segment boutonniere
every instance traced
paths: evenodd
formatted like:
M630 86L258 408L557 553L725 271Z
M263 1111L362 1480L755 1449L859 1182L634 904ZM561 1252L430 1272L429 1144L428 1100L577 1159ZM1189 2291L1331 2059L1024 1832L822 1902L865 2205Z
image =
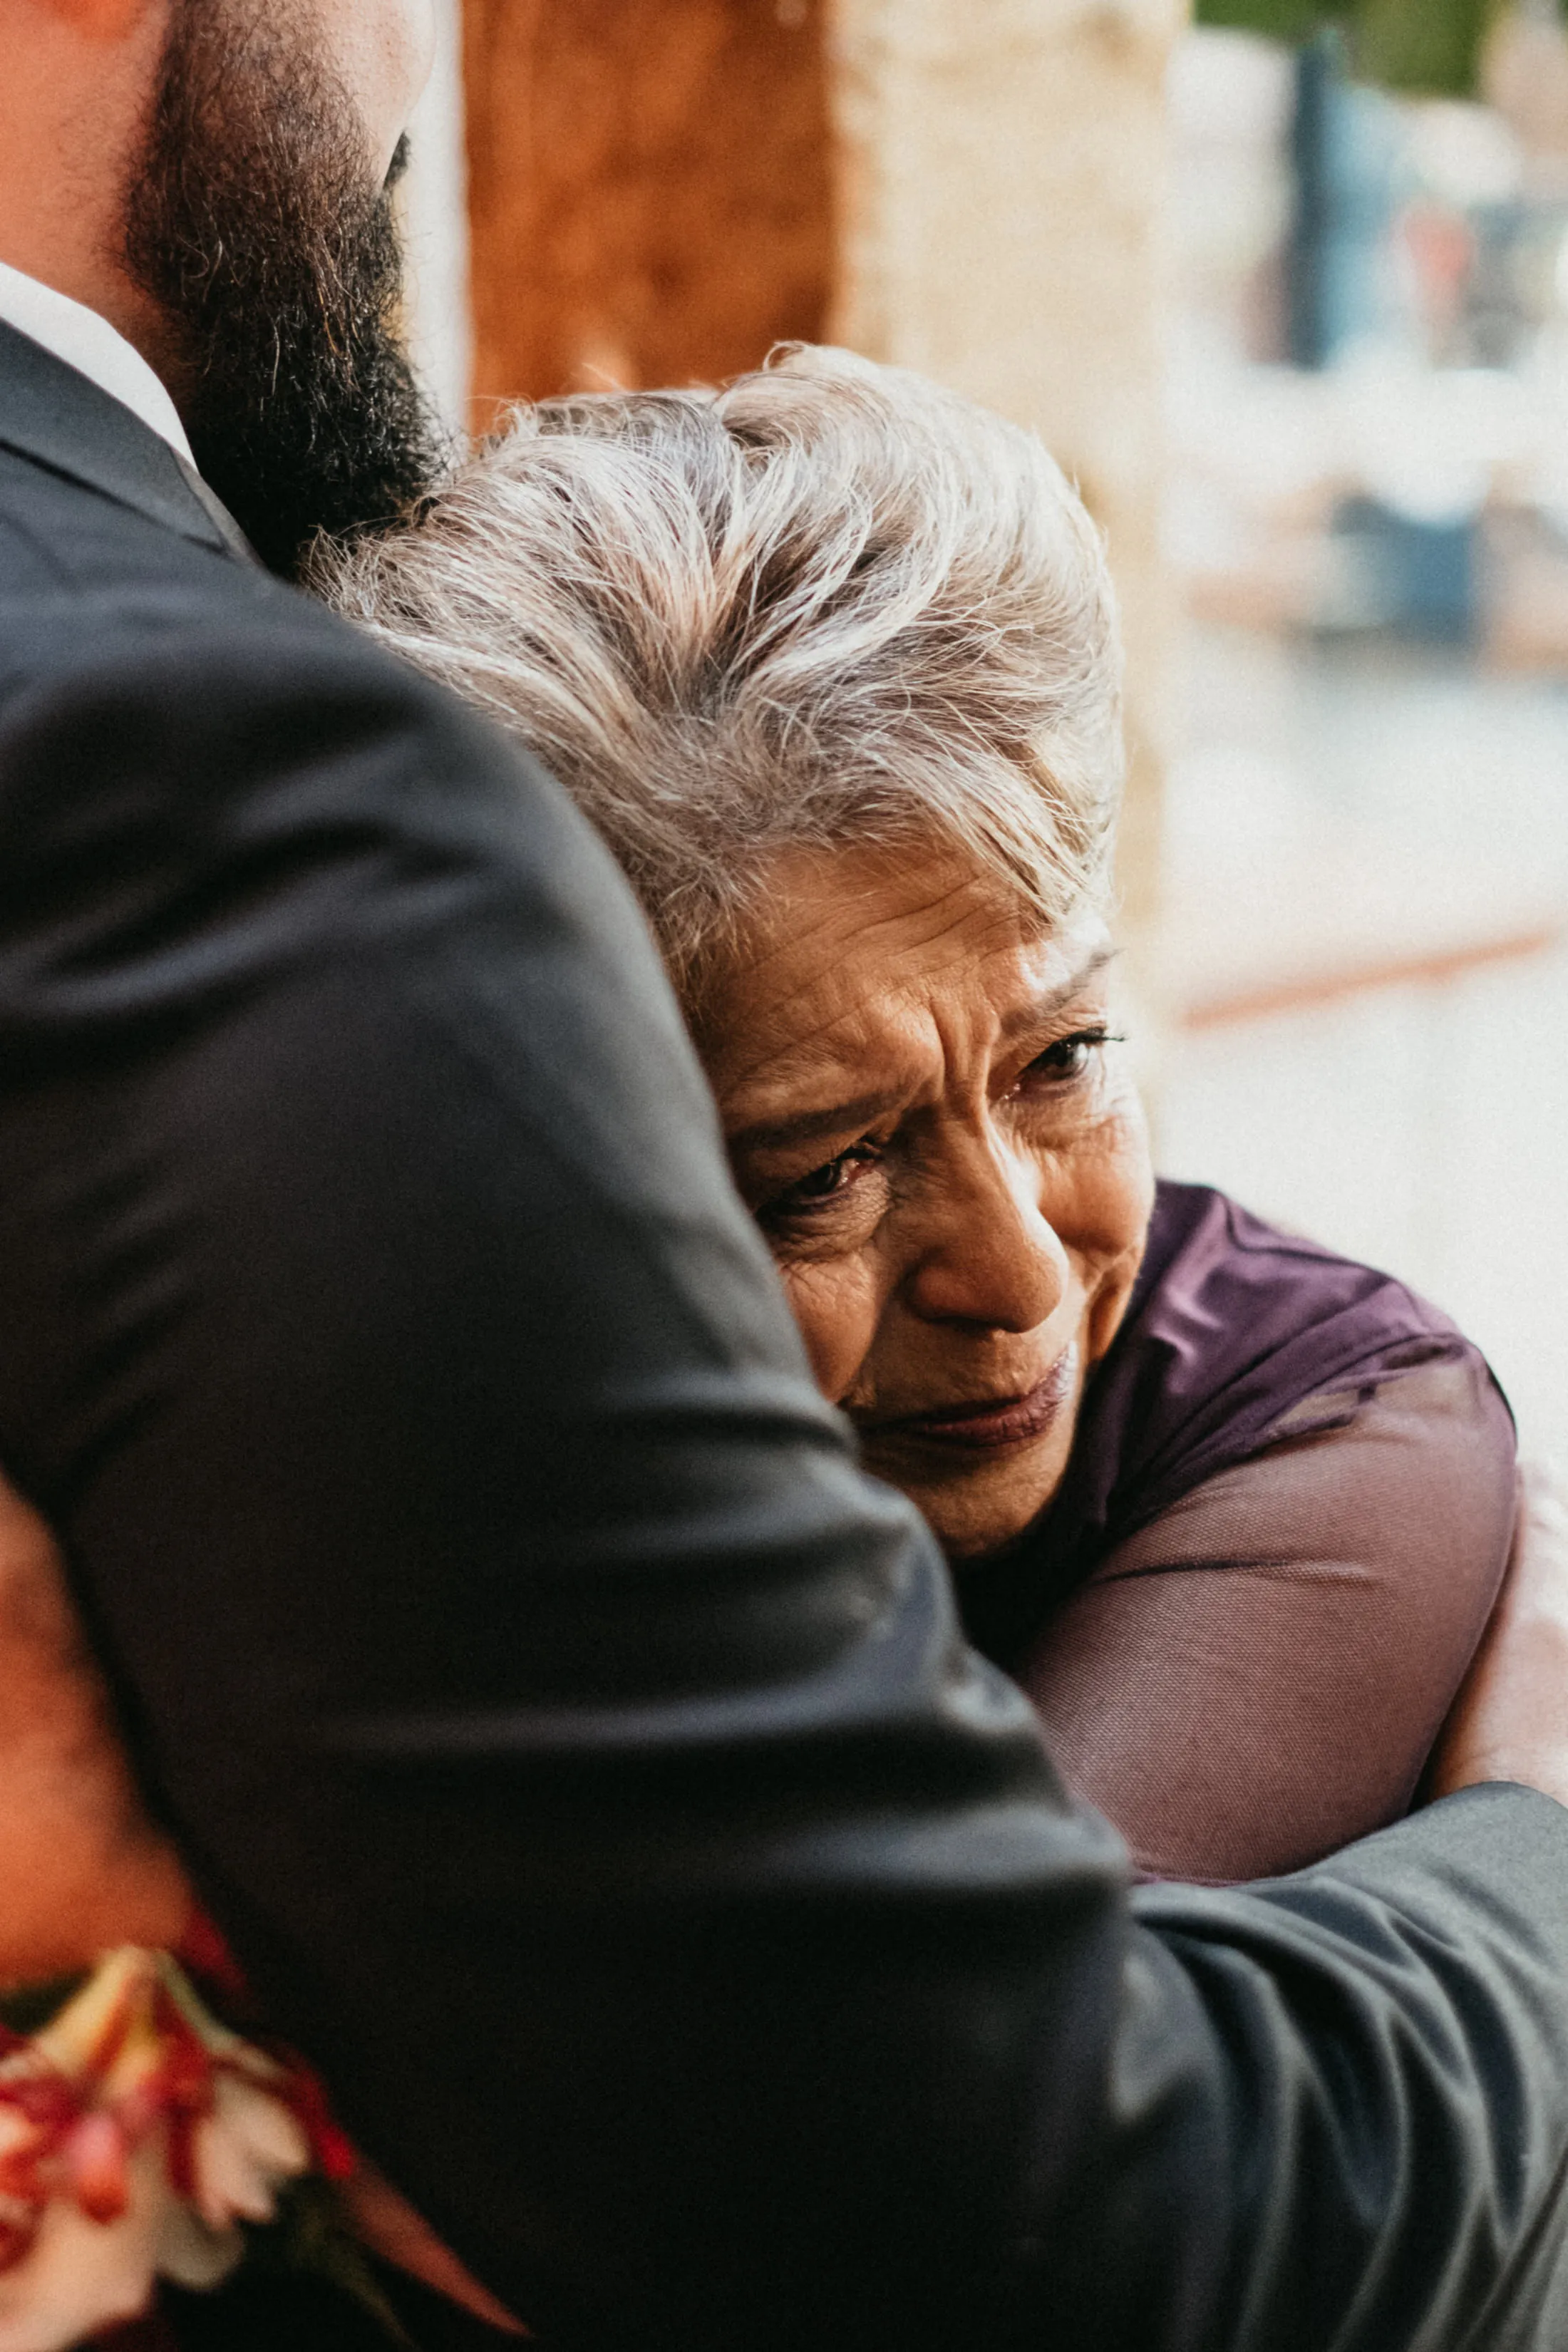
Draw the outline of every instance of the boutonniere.
M195 2290L215 2288L259 2244L268 2259L315 2271L367 2300L397 2330L349 2229L334 2225L331 2186L354 2171L354 2160L308 2070L247 2042L211 2017L179 1965L166 1954L129 1948L109 1954L87 1978L0 2004L0 2352L64 2352L89 2334L144 2311L161 2278Z

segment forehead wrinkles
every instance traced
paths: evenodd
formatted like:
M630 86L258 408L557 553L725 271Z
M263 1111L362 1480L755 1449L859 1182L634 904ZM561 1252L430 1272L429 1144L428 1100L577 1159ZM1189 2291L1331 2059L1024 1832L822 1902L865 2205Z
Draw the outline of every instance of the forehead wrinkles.
M912 906L888 908L884 893L848 894L826 908L801 904L774 919L774 939L720 993L715 1075L726 1093L763 1081L771 1097L808 1077L821 1085L835 1068L854 1078L850 1092L865 1092L867 1082L894 1076L893 1064L934 1052L943 1064L988 1035L1013 1003L1038 993L1053 953L1047 942L1025 938L1015 912L981 899L970 885Z

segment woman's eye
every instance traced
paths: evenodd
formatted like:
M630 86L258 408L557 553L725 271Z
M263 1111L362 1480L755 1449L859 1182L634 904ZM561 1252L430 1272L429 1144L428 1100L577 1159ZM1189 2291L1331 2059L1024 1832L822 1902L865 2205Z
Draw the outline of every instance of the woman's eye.
M1073 1034L1056 1042L1031 1062L1026 1076L1041 1077L1052 1082L1075 1079L1085 1075L1097 1053L1108 1044L1121 1042L1104 1029L1093 1029Z
M878 1155L869 1146L857 1145L809 1172L765 1204L761 1213L766 1216L788 1215L792 1211L806 1211L839 1197L850 1188L862 1170L875 1163Z

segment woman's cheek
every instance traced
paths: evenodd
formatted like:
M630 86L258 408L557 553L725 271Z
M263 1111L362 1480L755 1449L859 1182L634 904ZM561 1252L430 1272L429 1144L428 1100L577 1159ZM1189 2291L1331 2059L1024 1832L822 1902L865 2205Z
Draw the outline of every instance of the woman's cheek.
M1085 1162L1085 1228L1087 1254L1097 1267L1096 1291L1089 1318L1089 1360L1094 1363L1107 1351L1122 1319L1142 1258L1154 1197L1154 1180L1144 1114L1137 1097L1130 1090L1100 1129L1098 1150Z
M787 1301L803 1337L817 1386L830 1402L840 1404L854 1382L874 1339L879 1309L871 1269L858 1255L816 1262L779 1261L779 1270Z

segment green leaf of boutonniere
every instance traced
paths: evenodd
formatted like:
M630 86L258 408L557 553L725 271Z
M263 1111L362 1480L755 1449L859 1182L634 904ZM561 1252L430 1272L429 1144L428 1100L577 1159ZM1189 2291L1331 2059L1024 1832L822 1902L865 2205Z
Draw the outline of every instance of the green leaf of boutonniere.
M407 2352L417 2351L384 2293L366 2253L357 2239L335 2188L317 2175L306 2175L279 2191L277 2219L264 2225L247 2224L247 2269L317 2279L344 2294L381 2324L391 2340Z

